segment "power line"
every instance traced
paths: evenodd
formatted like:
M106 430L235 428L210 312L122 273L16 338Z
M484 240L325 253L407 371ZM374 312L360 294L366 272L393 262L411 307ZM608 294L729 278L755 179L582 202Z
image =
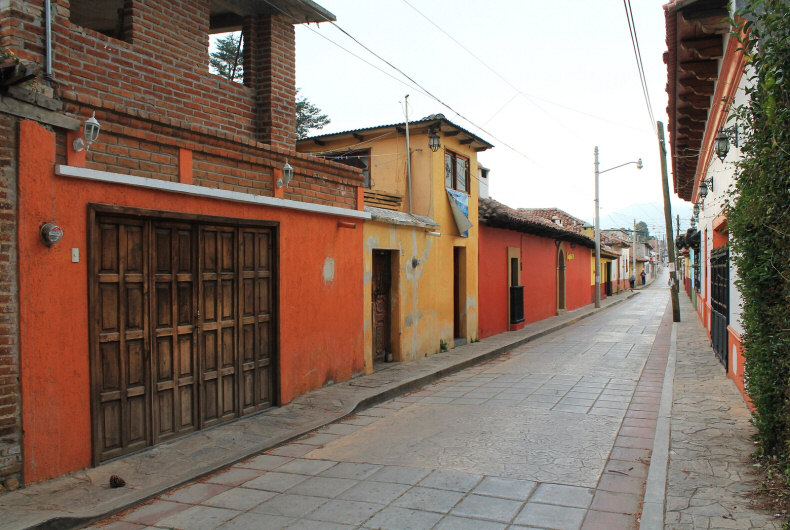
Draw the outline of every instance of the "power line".
M628 125L619 123L615 121L578 109L532 94L526 93L482 59L434 21L418 9L407 0L401 0L407 5L454 42L482 65L528 101L567 130L576 135L575 131L567 126L554 116L537 104L534 100L540 100L546 103L577 113L620 126L642 131L642 130ZM505 107L516 98L511 98L507 103L494 114L486 123L489 121Z
M647 108L652 131L656 132L656 124L648 91L645 73L634 20L630 0L623 0L628 25L639 76L643 94Z
M375 52L341 27L337 23L332 21L332 25L364 49L402 75L407 79L413 83L430 97L454 113L459 117L466 121L498 142L512 151L518 154L534 164L538 166L537 162L527 155L496 136L462 114L450 105L445 102L407 74L402 70Z

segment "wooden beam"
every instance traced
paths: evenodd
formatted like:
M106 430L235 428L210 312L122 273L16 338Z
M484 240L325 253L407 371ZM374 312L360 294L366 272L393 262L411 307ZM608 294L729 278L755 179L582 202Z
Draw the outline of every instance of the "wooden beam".
M681 11L681 15L684 20L688 22L692 22L702 20L713 18L724 19L728 19L729 13L725 6L718 8L708 8L698 9L688 8Z
M447 137L455 136L459 134L460 132L459 130L455 129L453 130L443 131L444 136Z
M326 142L323 141L318 139L313 139L314 143L316 143L318 145L322 146L326 145Z
M705 80L700 80L693 77L687 77L679 81L679 85L683 88L687 89L697 95L704 96L713 96L715 91L715 86L713 82Z
M5 113L56 127L74 131L79 130L82 123L80 120L28 103L9 97L0 96L0 113Z
M404 127L397 126L396 129L397 132L401 134L405 134L405 132L406 132Z
M680 45L682 48L690 52L700 59L717 59L723 57L723 38L718 35L699 38L692 38L681 40Z
M696 127L702 128L704 121L695 120L689 117L682 117L677 120L678 127L687 127L691 129L698 128Z
M462 145L467 145L471 144L474 140L473 138L466 138L461 140L458 142Z
M679 64L679 69L682 71L692 75L700 80L707 81L715 81L718 77L718 62L714 60L698 60L694 61L684 61Z
M696 109L690 106L686 106L682 107L678 107L676 112L679 118L682 117L687 117L692 120L696 122L704 122L708 119L708 114L707 110Z
M354 138L361 142L364 141L364 136L358 133L355 132L351 134L353 134Z
M708 96L702 96L691 93L692 94L684 94L679 96L679 99L689 105L694 109L705 110L709 109L711 105L711 98Z

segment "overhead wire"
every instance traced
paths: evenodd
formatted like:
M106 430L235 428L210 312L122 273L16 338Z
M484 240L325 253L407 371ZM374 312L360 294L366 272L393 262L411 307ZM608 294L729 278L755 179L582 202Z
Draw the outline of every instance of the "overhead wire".
M623 0L628 25L639 76L642 90L646 105L652 131L656 132L656 123L652 109L645 73L634 20L630 0Z
M482 59L462 43L407 0L401 0L407 5L454 42L487 69L537 108L575 135L573 129L566 126L558 119L549 113L534 101L537 99L564 109L620 126L642 131L642 129L636 128L578 109L532 94L526 92L512 82ZM495 114L495 115L515 99L514 96L500 109ZM492 116L486 123L495 117Z
M330 24L371 54L386 64L412 82L430 97L452 112L456 115L469 123L515 153L520 155L530 162L539 166L537 162L526 154L512 146L489 131L478 125L474 121L462 114L449 104L444 101L411 77L402 70L375 52L341 27L335 21L330 21Z

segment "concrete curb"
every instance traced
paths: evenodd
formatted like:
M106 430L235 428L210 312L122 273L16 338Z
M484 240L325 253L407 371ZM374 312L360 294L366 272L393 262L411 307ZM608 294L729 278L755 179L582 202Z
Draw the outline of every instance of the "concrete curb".
M0 528L29 528L55 530L83 527L94 522L102 520L157 497L161 494L217 472L257 454L291 442L315 430L392 398L405 394L447 376L497 357L511 350L572 325L637 296L639 292L635 290L622 297L600 308L594 308L585 313L480 353L466 358L456 363L411 378L407 377L371 395L365 396L355 401L349 400L334 414L304 425L282 436L275 437L260 446L242 453L237 453L230 458L216 461L188 478L168 484L164 487L151 489L138 497L125 499L111 509L83 516L58 516L27 526L15 526L7 527L0 522ZM309 393L291 402L312 406ZM372 374L386 374L387 369ZM221 424L211 429L223 428ZM344 383L353 383L355 379ZM279 410L284 410L287 405Z
M669 354L662 387L661 399L654 438L653 447L646 485L640 529L651 530L664 529L664 518L671 424L671 416L673 401L674 379L676 360L677 323L672 325Z

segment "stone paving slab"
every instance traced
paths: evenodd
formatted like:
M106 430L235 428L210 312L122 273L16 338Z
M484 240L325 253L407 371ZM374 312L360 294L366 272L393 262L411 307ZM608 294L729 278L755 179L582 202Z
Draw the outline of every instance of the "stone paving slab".
M190 505L234 509L224 504L234 493L245 498L247 489L270 491L274 496L250 508L236 508L236 516L223 522L227 512L188 510L151 522L152 527L193 523L192 515L204 513L216 528L237 528L254 523L253 514L261 518L254 527L321 528L558 528L563 529L635 528L646 472L628 458L640 459L650 454L613 457L617 444L642 446L655 422L646 425L644 415L654 416L667 347L666 330L657 325L634 327L628 340L633 344L648 327L654 338L648 353L637 362L608 362L607 349L587 350L573 348L575 327L517 349L370 408L194 483L159 498L200 499L208 490L195 488L199 483L226 486L250 475L245 469L263 473L215 496ZM623 403L605 430L587 425L575 432L578 423L597 419L587 409L567 413L554 406L571 392L596 401L607 391ZM646 321L668 316L665 293L653 292L624 306L624 312ZM547 342L570 344L570 349L554 355L567 358L566 372L546 373L544 368L557 360L541 353ZM617 313L605 313L584 326L592 341L599 341ZM98 525L132 524L143 504ZM612 365L595 375L580 375L568 364ZM502 441L501 414L516 434L492 452ZM534 409L529 400L540 393L548 399L549 409ZM540 439L536 423L552 424L555 431ZM482 395L479 403L465 404L456 401L471 393ZM363 423L365 428L347 432L339 426ZM438 403L426 398L444 395L450 400ZM326 430L341 432L336 439L325 438ZM596 454L583 456L584 451L594 447ZM522 356L532 359L528 366L522 362Z
M34 527L71 528L114 513L183 484L232 465L248 457L289 441L357 411L365 409L369 419L375 411L376 404L418 388L468 367L495 358L505 352L569 326L638 294L627 291L601 301L601 310L591 305L525 326L522 330L504 333L409 363L391 365L372 374L310 392L298 397L287 405L193 434L102 465L31 486L0 496L0 529L20 529ZM575 381L571 375L567 381L560 380L543 402L537 399L530 405L536 409L564 406L586 408L590 416L600 415L599 421L622 414L621 410L604 406L603 402L561 405L555 398L565 388L571 389L575 383L587 382L594 387L591 393L597 392L602 381ZM424 515L405 508L389 507L376 516L382 521L415 523ZM627 333L635 321L621 331L612 333L611 345L603 354L644 361L645 351L638 345L623 351L616 348L618 333ZM317 447L306 444L290 444L263 456L288 458L301 457ZM528 385L509 396L498 396L505 408L530 398ZM225 516L227 507L214 506L199 513L218 520ZM110 489L107 481L113 473L123 477L127 483L125 488ZM583 327L578 333L578 355L585 355L587 338ZM174 513L168 516L179 524L194 520L194 511L185 515ZM471 391L473 395L464 399L485 401L497 397L498 392L488 395ZM244 473L235 472L235 479L226 484L214 484L218 488L234 488L233 482L243 480ZM273 465L259 457L247 466ZM365 416L358 416L356 425L364 426ZM341 433L325 432L326 441ZM236 517L233 524L243 524L243 518ZM288 489L296 485L282 483L281 487ZM447 395L442 400L454 400L458 397ZM255 485L256 478L243 484ZM588 375L606 377L604 373Z
M754 449L751 437L755 429L750 423L751 414L733 381L726 376L724 369L714 354L705 331L688 298L681 293L681 322L676 325L677 340L668 472L666 494L665 528L679 529L714 528L762 529L782 527L783 520L775 518L772 512L752 506L750 494L759 485L750 457Z

